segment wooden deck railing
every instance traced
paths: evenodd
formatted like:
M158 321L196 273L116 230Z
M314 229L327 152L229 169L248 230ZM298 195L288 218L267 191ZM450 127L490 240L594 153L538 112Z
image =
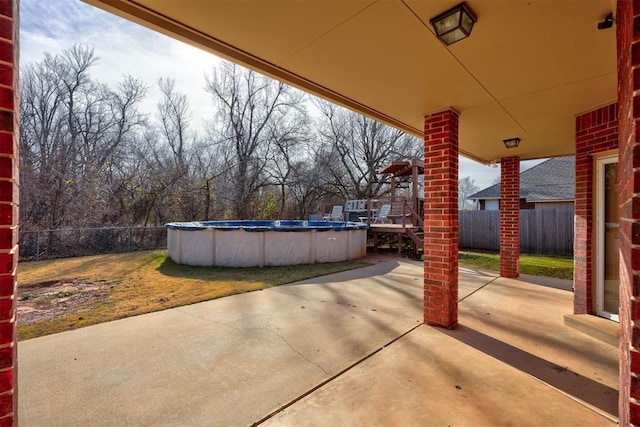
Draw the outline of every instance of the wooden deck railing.
M388 217L394 224L400 224L404 227L421 227L425 224L421 214L422 210L422 199L413 202L407 198L401 197L391 197L387 196L374 199L368 199L364 200L364 210L357 211L357 220L371 224L375 219L377 213L383 205L387 204L391 205L391 211ZM349 221L350 211L352 217L355 215L353 211L348 210L345 202L344 219ZM330 212L333 205L327 205L323 207L325 213Z
M424 220L418 212L419 208L415 209L412 202L404 198L398 198L383 197L376 199L368 199L367 204L366 221L369 225L376 216L372 214L379 210L382 205L391 204L391 211L387 218L394 223L401 224L403 227L424 226Z

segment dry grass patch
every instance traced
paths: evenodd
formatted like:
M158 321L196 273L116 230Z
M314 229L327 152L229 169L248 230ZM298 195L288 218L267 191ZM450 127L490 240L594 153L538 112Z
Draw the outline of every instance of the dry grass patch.
M261 289L369 265L367 261L361 261L295 266L256 268L192 267L176 264L167 258L166 251L147 251L141 252L20 263L18 278L18 338L22 340L132 316Z

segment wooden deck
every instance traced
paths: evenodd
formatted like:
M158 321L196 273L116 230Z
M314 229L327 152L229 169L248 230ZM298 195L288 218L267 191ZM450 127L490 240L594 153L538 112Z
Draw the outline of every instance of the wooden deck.
M388 223L388 224L380 223L382 224L370 224L368 232L372 239L373 243L374 251L377 251L381 239L385 241L390 245L396 245L397 247L398 254L401 254L405 243L414 245L416 253L422 248L420 235L422 230L421 227L412 225L410 223L405 225ZM406 239L402 238L406 235Z
M403 234L407 234L407 229L413 229L417 231L420 227L409 224L404 226L401 224L386 224L382 223L380 224L370 224L369 229L372 233L380 233Z

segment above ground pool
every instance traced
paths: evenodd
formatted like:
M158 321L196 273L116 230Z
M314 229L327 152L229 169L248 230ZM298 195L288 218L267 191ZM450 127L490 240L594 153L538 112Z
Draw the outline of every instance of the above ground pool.
M167 223L167 244L169 257L176 263L196 266L259 267L333 262L344 261L364 257L366 253L367 225L363 223L350 222L302 221L281 221L220 221Z

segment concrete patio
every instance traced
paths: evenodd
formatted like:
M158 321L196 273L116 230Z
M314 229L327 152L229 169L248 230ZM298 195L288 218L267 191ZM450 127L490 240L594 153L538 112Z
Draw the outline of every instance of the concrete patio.
M563 316L572 311L572 295L565 282L526 278L539 284L496 277L492 274L460 268L460 327L452 331L422 326L422 263L403 260L383 260L370 267L288 285L117 321L19 343L19 423L25 426L82 426L165 425L214 426L278 425L529 426L614 426L617 407L618 349L563 325Z

